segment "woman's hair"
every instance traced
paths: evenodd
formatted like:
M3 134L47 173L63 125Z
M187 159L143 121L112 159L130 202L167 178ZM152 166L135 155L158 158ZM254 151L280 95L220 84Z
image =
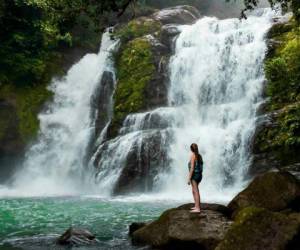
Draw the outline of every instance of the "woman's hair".
M192 143L190 147L191 151L195 154L196 160L201 162L202 164L202 158L200 154L199 155L198 145L196 143Z

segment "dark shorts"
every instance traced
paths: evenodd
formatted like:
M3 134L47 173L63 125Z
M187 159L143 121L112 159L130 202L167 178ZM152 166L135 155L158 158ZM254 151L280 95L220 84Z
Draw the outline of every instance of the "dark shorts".
M202 178L202 173L194 173L192 176L192 180L196 181L198 184L201 182Z

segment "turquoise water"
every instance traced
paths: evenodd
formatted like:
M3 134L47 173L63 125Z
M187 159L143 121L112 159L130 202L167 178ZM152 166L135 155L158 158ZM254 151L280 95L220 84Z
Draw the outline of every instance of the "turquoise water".
M0 200L0 250L13 249L64 249L55 246L54 242L57 236L61 234L71 226L75 226L87 229L94 233L99 241L98 246L82 247L75 249L137 249L131 246L128 236L128 226L133 222L151 220L158 217L164 210L177 205L177 204L165 202L146 202L122 201L122 199L108 200L90 197L54 197L50 198L6 198Z

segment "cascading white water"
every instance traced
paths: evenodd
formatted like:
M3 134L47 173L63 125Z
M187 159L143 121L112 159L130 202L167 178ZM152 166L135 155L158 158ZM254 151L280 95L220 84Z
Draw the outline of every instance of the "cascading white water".
M261 96L263 85L263 61L266 49L264 36L271 25L272 11L265 10L259 15L250 17L246 20L231 19L221 20L205 17L192 25L180 26L181 32L177 40L175 55L171 58L170 69L169 107L163 107L147 112L127 116L117 137L108 141L104 140L108 125L105 126L96 142L97 149L90 161L90 167L97 167L96 182L86 177L94 178L94 172L87 168L88 163L84 161L88 148L94 124L91 100L104 71L113 71L110 55L119 42L110 40L108 33L104 34L99 54L88 54L82 60L72 67L64 79L53 82L50 88L54 93L54 99L45 112L40 113L41 129L38 142L31 147L27 153L23 169L16 174L12 193L18 195L47 195L87 193L95 192L102 195L111 195L117 181L122 174L123 168L135 167L127 164L128 156L135 159L135 165L148 164L144 178L151 176L154 182L144 180L144 191L152 190L156 195L143 196L137 199L174 199L185 200L191 198L190 189L186 183L189 146L192 142L198 143L205 162L203 180L201 184L202 198L207 201L228 201L234 194L242 189L245 174L251 160L248 145L255 128L256 110L262 100ZM4 196L10 191L4 190Z
M14 179L11 192L17 195L49 195L81 193L85 191L83 173L88 171L84 162L86 151L93 128L91 112L91 98L98 84L99 84L104 71L113 71L111 59L110 55L119 41L112 41L108 32L103 34L100 50L98 54L88 54L84 57L68 71L67 75L62 80L54 80L49 88L54 94L54 99L45 110L39 115L40 125L40 130L37 142L28 150L22 170L18 171ZM3 194L8 194L7 189Z
M244 178L251 159L249 152L249 143L255 128L256 110L262 99L262 93L264 77L263 72L263 61L266 50L266 45L264 37L271 24L271 18L274 14L269 10L265 10L257 16L252 16L245 20L232 19L220 20L209 17L203 18L193 25L180 27L182 31L176 42L176 51L170 62L171 80L169 92L169 102L176 110L175 120L182 122L179 126L174 126L174 140L169 151L169 155L173 161L171 174L161 179L167 184L165 190L171 194L185 198L189 189L186 183L188 155L189 145L193 142L197 143L205 162L204 167L203 180L200 186L204 200L227 201L237 192L241 190L244 184Z

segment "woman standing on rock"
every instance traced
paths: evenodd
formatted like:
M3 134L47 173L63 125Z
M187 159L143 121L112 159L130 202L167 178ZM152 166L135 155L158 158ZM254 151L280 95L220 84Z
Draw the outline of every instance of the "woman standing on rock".
M193 207L191 212L195 213L199 213L200 211L200 202L199 183L200 183L202 179L203 163L202 157L199 153L197 144L196 143L192 143L190 147L190 148L192 152L190 160L188 164L189 169L188 184L188 185L192 184L192 191L195 204L195 206Z

